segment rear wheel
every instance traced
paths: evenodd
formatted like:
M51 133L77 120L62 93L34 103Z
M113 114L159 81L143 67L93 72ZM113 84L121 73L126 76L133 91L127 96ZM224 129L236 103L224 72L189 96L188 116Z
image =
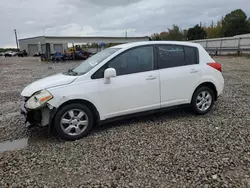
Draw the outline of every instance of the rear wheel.
M93 120L93 115L89 108L87 106L80 104L69 104L69 105L62 107L56 115L54 121L55 128L56 132L62 139L69 140L76 140L81 138L85 136L92 129L94 121Z
M209 112L213 106L215 97L214 95L214 91L210 88L205 86L201 86L203 87L198 88L195 92L193 96L191 104L193 109L195 113L199 115L203 115Z

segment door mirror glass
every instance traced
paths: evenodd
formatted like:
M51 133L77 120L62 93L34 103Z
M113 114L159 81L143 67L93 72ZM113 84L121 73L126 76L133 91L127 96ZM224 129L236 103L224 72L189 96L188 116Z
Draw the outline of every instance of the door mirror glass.
M109 79L113 77L116 77L116 70L113 68L110 68L106 69L104 73L104 77L105 79Z

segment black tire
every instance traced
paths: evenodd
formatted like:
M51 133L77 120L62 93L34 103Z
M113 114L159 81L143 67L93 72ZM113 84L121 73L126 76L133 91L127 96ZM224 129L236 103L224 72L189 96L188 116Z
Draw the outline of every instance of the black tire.
M94 124L94 118L93 114L90 109L86 106L82 104L78 104L74 103L73 104L69 104L63 107L59 110L55 116L54 121L54 125L55 131L60 138L70 141L78 140L78 139L82 138L87 135L92 128ZM61 121L62 117L69 111L74 109L75 110L77 110L78 109L82 111L87 115L88 119L88 124L85 129L81 134L77 135L72 135L66 134L61 126Z
M194 94L193 95L191 103L191 106L194 112L198 115L202 115L206 114L210 111L214 104L215 96L214 92L211 88L204 86L200 86L202 87L197 88ZM202 93L203 92L208 92L211 96L211 103L209 107L205 110L202 110L197 107L197 99L198 95Z

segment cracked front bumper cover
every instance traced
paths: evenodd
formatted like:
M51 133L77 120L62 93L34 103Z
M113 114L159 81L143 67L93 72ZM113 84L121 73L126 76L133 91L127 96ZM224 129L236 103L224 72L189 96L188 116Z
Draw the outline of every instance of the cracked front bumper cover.
M35 126L41 126L42 118L42 110L40 109L30 110L25 107L25 103L24 101L21 105L21 114L25 116L25 126L28 128Z
M28 112L25 107L25 102L22 102L21 107L21 114L25 116L25 126L28 128L32 127L32 125L28 120L27 118Z
M22 102L21 105L21 113L22 115L26 115L27 113L27 111L25 107L25 102Z
M52 121L57 109L53 107L48 108L48 107L49 106L45 105L40 108L32 110L26 108L25 105L26 102L24 101L21 105L21 114L25 116L25 124L27 128L29 128L35 126L50 126L52 122Z

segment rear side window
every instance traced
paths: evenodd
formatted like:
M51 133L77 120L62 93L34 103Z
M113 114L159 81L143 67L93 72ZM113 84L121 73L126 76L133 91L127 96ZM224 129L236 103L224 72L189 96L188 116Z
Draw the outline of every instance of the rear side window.
M198 52L197 48L193 47L184 46L185 56L186 61L186 65L191 65L200 63L199 62L198 56Z
M199 59L198 52L197 48L193 47L186 46L170 45L160 45L157 47L158 59L158 63L159 69L169 68L173 67L177 67L181 66L197 64L199 63Z
M184 50L182 46L172 45L159 45L158 48L158 58L159 68L161 69L174 67L183 66L185 65L185 57Z

